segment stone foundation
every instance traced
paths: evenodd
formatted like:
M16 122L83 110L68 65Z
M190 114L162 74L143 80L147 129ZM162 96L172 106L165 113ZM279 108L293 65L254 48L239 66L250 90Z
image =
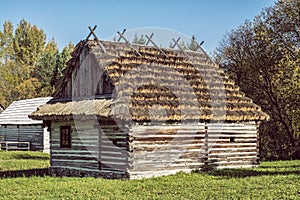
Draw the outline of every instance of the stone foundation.
M65 168L55 168L51 167L49 170L49 174L52 176L56 176L61 177L65 176L68 177L92 177L96 178L115 179L129 179L129 175L128 173L120 172L111 172L91 171L75 169Z

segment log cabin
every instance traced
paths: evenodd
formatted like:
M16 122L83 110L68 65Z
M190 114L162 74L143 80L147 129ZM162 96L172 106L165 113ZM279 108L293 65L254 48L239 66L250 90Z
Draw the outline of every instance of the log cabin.
M88 40L83 40L77 44L54 94L52 100L41 106L34 112L30 114L31 119L42 120L50 129L50 136L51 174L59 176L89 176L109 178L121 178L134 179L173 174L180 171L188 172L210 166L219 168L255 167L258 163L259 157L258 140L259 142L258 128L260 121L268 119L268 115L261 111L260 107L252 102L218 66L214 64L204 51L194 52L140 45L117 42Z
M49 101L52 97L41 97L43 98L38 98L21 100L15 101L6 108L0 115L0 136L1 148L8 150L8 148L17 150L20 149L28 149L34 151L41 151L49 153L50 144L49 143L49 133L46 126L45 128L42 120L33 120L28 117L29 114L36 110L39 106L44 104Z

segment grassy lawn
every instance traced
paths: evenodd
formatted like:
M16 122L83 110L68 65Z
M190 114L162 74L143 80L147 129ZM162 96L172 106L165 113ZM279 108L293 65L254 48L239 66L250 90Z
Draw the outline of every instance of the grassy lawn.
M61 178L55 177L32 177L6 178L0 179L0 199L296 199L300 200L300 161L279 161L277 162L264 162L257 168L252 169L218 170L205 173L204 172L187 174L183 173L179 173L175 175L141 180L106 180L99 178L75 178L65 177ZM9 160L13 163L21 164L29 160L33 163L32 168L36 168L36 164L42 167L48 167L47 155L39 153L14 153L3 155L7 153L0 152L0 169L8 168L2 166L2 161ZM24 167L17 167L17 164L10 164L15 169L24 169ZM40 165L32 161L41 161Z
M21 151L0 151L0 172L6 171L25 170L30 169L45 168L49 167L50 163L49 162L49 155L41 152Z

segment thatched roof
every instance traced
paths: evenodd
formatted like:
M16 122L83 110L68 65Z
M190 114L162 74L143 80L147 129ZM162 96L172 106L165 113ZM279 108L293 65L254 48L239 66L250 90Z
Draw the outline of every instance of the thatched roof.
M59 100L61 101L54 100L50 101L46 104L38 108L38 110L30 115L31 118L49 120L57 120L61 119L70 120L77 116L78 118L85 119L95 119L95 117L100 118L109 118L111 115L111 111L110 106L113 100L100 99L94 100L88 99L86 100L75 101L67 100Z
M0 113L2 113L5 109L0 103Z
M93 117L102 118L113 117L142 122L147 121L221 120L236 121L266 120L269 116L261 111L260 107L252 102L218 66L213 63L204 52L183 52L178 50L162 49L165 53L167 57L154 47L139 45L133 45L135 49L124 43L101 41L107 53L103 52L96 41L88 40L90 41L82 41L76 46L68 65L64 72L64 76L58 84L57 90L54 96L54 100L42 106L35 112L30 115L31 118L36 119L50 120L55 119L71 119L77 117L91 118ZM115 87L115 92L112 99L103 98L101 99L94 98L71 101L65 100L67 87L75 83L69 83L74 75L73 71L78 69L81 63L80 56L84 50L89 55L93 55L97 61L99 65L107 75Z

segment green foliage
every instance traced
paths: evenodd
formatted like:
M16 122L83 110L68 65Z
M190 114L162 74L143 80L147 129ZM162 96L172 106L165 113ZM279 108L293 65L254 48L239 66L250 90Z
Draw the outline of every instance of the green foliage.
M16 91L18 96L18 98L23 99L28 99L35 98L37 94L36 92L40 86L40 82L35 78L29 78L21 83L16 87Z
M145 45L146 43L146 39L142 33L139 37L136 33L132 42L134 44L138 44Z
M193 35L190 41L191 42L185 42L183 41L179 42L179 46L184 50L191 51L201 51L200 45L197 41L194 35ZM169 46L170 48L175 45L174 44L173 42L172 42L170 42Z
M212 171L207 173L178 173L175 175L139 180L107 180L99 178L80 178L64 177L60 178L56 177L33 177L27 178L23 177L17 178L4 178L0 179L1 190L0 199L299 199L300 185L299 179L300 169L300 160L296 161L263 162L258 168L240 169L228 169ZM17 165L22 165L26 160L31 161L39 161L42 163L49 157L45 154L30 152L14 152L12 153L0 152L0 167L3 161L10 160L14 169L18 169ZM18 161L24 161L23 163Z
M18 25L15 31L14 40L14 53L16 57L16 61L18 64L32 66L34 67L38 61L43 50L46 42L46 36L43 30L39 29L37 26L33 25L33 26L29 23L23 19L22 19Z
M30 71L30 67L26 66L17 65L17 63L12 60L8 60L5 64L0 65L0 85L2 85L3 90L2 92L3 98L1 102L0 103L5 107L9 105L13 100L18 99L18 92L15 88L22 83L24 81L29 78Z
M46 43L46 35L43 30L34 25L29 24L26 20L22 19L15 29L15 31L11 22L7 21L3 24L3 31L0 31L0 85L2 89L0 96L0 104L7 107L12 101L27 98L31 98L43 96L50 96L54 91L54 85L61 76L61 71L65 68L67 60L70 58L70 54L73 48L73 44L71 43L60 52L54 39L53 39Z
M40 81L41 85L41 86L37 92L43 96L46 96L52 93L52 87L50 83L51 83L52 77L56 66L57 58L59 54L58 48L56 43L53 38L45 47L45 49L41 56L41 57L38 64L35 68L32 74L32 75Z
M190 44L188 45L188 49L192 51L197 51L199 49L199 45L198 45L195 37L193 34Z
M300 77L299 73L300 63L300 31L300 21L299 17L300 9L299 1L294 0L288 1L279 1L272 7L266 9L251 22L247 21L242 25L227 35L225 37L216 51L216 60L231 76L245 93L254 100L254 102L261 106L263 111L267 112L271 118L268 122L263 122L260 127L261 144L261 156L266 159L290 159L299 150L300 116Z
M12 59L14 55L13 50L14 41L13 30L13 26L11 22L7 21L3 24L3 32L0 31L0 63L6 62L8 60Z
M71 59L71 54L74 48L74 45L71 43L69 43L68 46L64 47L61 53L56 56L56 62L55 67L53 71L53 75L50 81L50 85L53 87L54 87L56 83L63 75L63 70L64 70L68 60Z

